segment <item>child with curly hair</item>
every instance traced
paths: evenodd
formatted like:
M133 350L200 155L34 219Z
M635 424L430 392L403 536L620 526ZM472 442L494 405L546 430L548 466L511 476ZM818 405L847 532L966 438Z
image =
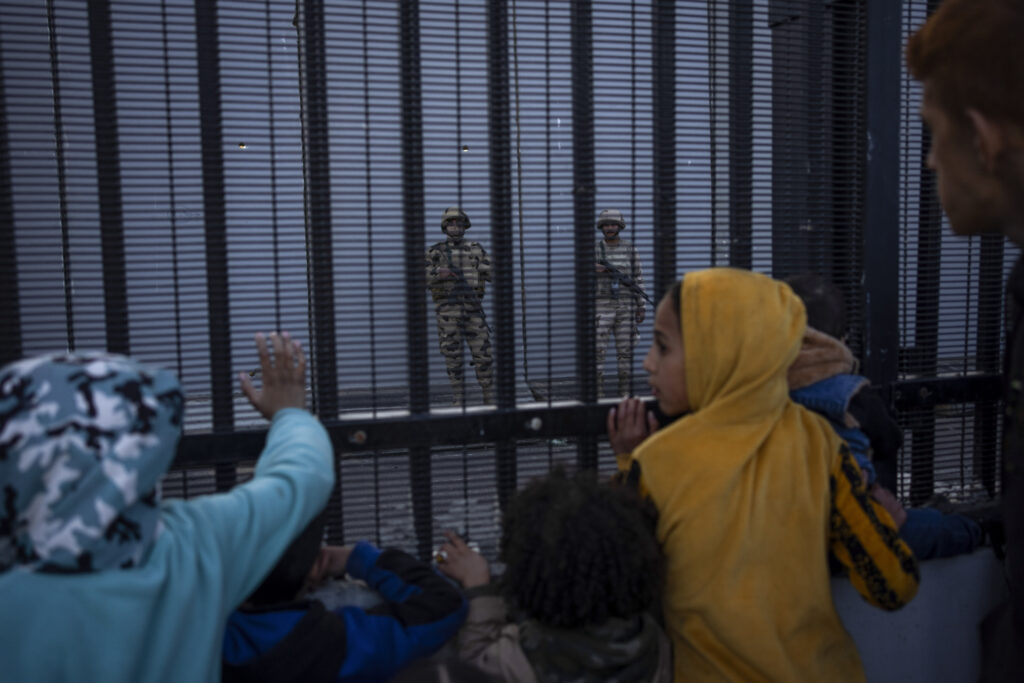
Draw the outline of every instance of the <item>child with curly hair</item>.
M917 561L898 535L890 515L866 493L856 461L825 419L795 404L788 395L787 371L800 350L806 327L804 305L787 285L757 273L729 268L689 272L657 306L652 347L644 361L654 396L665 415L682 416L660 430L638 399L626 399L608 415L608 431L621 468L639 476L641 486L659 510L657 536L667 557L664 615L672 643L677 680L810 681L864 680L863 670L855 644L843 626L832 603L828 551L849 569L851 582L868 601L889 610L900 608L915 595L919 579Z
M452 532L439 553L441 570L462 584L470 598L469 616L456 641L460 657L509 683L533 683L537 681L622 682L660 682L672 680L670 645L652 610L658 609L663 578L663 559L654 536L655 512L630 487L599 481L593 472L581 472L572 477L558 470L525 486L509 503L504 513L499 560L507 566L499 584L492 585L488 562Z

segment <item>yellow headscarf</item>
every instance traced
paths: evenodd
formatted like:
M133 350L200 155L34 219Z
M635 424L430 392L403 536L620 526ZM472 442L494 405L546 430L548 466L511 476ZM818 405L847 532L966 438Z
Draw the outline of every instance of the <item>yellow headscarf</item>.
M722 268L687 273L682 283L681 311L687 391L694 412L653 435L633 453L641 468L642 483L660 511L658 534L669 561L665 604L666 620L674 646L677 680L863 680L863 674L855 646L838 619L833 606L826 558L830 507L829 473L841 443L827 422L789 400L786 374L801 347L806 326L804 306L785 283L748 271Z

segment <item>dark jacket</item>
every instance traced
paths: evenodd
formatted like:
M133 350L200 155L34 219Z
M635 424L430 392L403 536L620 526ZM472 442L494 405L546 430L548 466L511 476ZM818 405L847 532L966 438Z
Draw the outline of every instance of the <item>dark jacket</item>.
M1024 671L1024 255L1015 264L1007 284L1006 309L1007 345L1004 357L1004 388L1005 414L1002 449L1002 504L1007 560L1005 568L1010 596L1009 602L992 613L983 625L983 646L984 668L982 679L988 681L1004 681L1019 680L1020 672Z
M432 654L454 635L465 618L468 606L460 591L427 565L398 550L390 549L382 551L367 543L357 543L345 568L352 577L363 580L382 595L384 602L368 610L353 605L326 611L320 602L302 601L260 609L238 609L230 617L226 629L223 650L223 680L228 681L376 681L387 680L414 659Z
M491 585L471 590L469 615L457 641L459 657L508 683L550 683L556 681L572 681L580 683L623 683L627 682L666 683L672 680L671 645L663 630L650 614L641 614L629 619L611 618L601 624L569 629L547 627L533 620L511 619L504 601Z

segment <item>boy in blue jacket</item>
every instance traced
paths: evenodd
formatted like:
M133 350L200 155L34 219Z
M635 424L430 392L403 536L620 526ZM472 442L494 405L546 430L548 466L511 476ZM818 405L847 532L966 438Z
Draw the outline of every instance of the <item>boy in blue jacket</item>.
M426 564L397 549L380 550L366 541L347 546L322 546L325 515L321 514L296 538L264 581L242 606L230 616L224 636L222 677L224 681L385 681L415 659L433 654L457 631L466 616L467 604L460 591ZM345 574L363 581L382 598L328 609L322 602L311 597L308 589Z

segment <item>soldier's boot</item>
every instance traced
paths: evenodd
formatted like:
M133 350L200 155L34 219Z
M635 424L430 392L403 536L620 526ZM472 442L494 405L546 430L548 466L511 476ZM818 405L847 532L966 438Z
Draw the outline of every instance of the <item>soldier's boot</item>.
M455 355L446 355L446 369L452 390L452 406L460 406L464 404L465 396L465 391L464 368L462 364L463 360L461 354Z
M454 376L450 373L449 377L452 390L452 406L462 406L465 401L465 394L464 381L461 376Z
M473 367L476 372L476 380L480 387L480 391L483 395L483 403L495 403L495 393L494 389L495 379L495 369L488 350L480 359L473 358Z

